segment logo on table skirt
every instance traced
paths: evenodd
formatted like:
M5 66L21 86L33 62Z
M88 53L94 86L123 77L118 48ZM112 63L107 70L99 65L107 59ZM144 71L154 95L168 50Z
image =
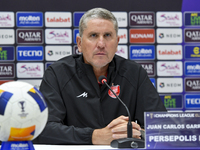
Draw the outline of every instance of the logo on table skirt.
M120 87L121 86L117 85L112 84L111 89L115 92L118 97L120 93ZM109 88L108 95L112 98L116 98L116 96L114 95L110 89Z

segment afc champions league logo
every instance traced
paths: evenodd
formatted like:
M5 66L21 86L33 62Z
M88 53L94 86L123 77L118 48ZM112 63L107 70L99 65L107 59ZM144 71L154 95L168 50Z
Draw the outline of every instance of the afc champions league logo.
M111 89L115 92L118 97L120 93L120 86L119 85L115 85L112 83ZM112 98L116 98L116 97L109 88L108 95Z
M26 105L25 101L19 101L18 104L21 109L21 110L22 113L26 111L24 109Z

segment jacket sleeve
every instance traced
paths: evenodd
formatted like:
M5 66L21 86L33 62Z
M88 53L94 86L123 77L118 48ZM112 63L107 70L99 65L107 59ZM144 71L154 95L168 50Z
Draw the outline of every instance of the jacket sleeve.
M135 119L138 120L139 124L143 127L144 127L144 112L157 111L167 111L156 89L153 85L148 76L146 71L141 67L140 68L138 80L137 98L137 102Z
M67 124L64 124L63 120L65 119L66 113L66 108L60 93L61 86L60 88L59 86L56 75L51 67L48 67L48 68L45 73L40 87L40 90L44 97L46 101L48 108L48 120L46 125L43 131L33 142L33 143L38 144L82 144L80 145L88 144L86 145L92 144L92 134L94 129L88 127L84 128L80 128L72 126L68 126Z

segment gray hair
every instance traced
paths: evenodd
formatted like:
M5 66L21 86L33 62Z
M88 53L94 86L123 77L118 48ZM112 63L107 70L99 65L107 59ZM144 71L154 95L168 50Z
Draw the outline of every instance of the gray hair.
M79 24L79 34L81 38L82 36L83 32L87 27L87 22L92 19L103 19L111 21L113 23L115 31L116 31L116 35L118 35L118 23L114 15L109 11L105 9L101 8L94 8L90 10L85 13L81 18Z

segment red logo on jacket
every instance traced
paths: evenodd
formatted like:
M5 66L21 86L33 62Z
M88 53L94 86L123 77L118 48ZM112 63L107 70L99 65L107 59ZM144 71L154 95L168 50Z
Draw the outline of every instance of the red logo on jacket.
M112 84L111 88L115 93L118 97L120 93L120 86L118 85L114 85ZM116 97L109 88L108 94L110 97L115 98L116 98Z

